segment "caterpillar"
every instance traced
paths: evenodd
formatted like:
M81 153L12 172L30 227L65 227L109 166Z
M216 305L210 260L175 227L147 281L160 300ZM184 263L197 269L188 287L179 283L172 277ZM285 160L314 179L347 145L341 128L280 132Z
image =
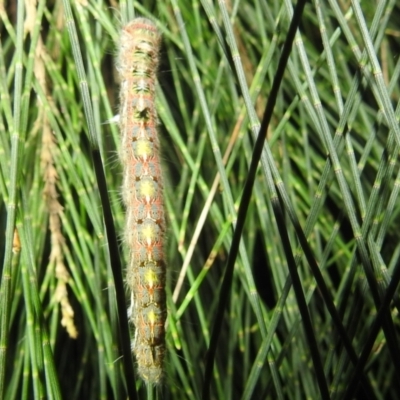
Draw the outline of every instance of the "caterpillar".
M126 210L125 239L129 252L129 259L127 269L127 284L131 292L130 318L135 328L135 335L132 346L137 361L139 375L147 384L157 384L162 380L165 346L166 294L165 295L166 268L164 248L165 236L165 217L163 195L163 185L159 154L159 141L157 133L157 117L155 107L155 95L156 75L161 36L153 22L145 18L136 18L124 26L121 33L117 66L121 82L120 95L120 115L119 120L121 136L121 148L120 157L123 168L123 182L122 186L123 198Z

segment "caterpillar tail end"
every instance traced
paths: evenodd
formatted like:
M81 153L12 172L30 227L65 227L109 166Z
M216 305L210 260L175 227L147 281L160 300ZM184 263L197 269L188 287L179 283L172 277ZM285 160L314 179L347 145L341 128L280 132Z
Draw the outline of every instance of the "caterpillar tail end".
M148 385L152 386L156 386L161 384L163 380L163 361L165 353L165 348L164 344L153 346L149 346L148 344L144 344L136 343L134 346L134 350L138 364L138 372L140 376L144 381Z

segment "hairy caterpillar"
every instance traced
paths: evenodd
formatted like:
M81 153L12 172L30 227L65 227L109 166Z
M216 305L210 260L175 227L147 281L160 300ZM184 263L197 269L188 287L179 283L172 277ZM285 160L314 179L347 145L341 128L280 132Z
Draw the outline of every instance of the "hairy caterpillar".
M162 180L159 155L159 141L156 128L157 120L154 101L155 95L156 74L161 37L154 23L144 18L136 18L123 27L121 35L117 68L121 79L120 100L121 160L123 167L123 198L126 208L125 240L129 249L129 260L127 270L127 282L131 292L131 320L135 326L135 337L132 348L136 356L140 376L149 384L159 383L162 377L165 346L166 297L165 292L166 270L164 250L165 223Z

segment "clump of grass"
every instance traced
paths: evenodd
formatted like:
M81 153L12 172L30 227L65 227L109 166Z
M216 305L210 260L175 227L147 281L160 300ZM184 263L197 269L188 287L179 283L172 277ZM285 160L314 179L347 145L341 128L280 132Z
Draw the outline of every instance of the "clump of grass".
M301 15L291 2L218 3L164 2L48 2L42 1L0 5L0 205L2 270L0 292L0 398L113 398L138 397L209 398L386 398L398 398L399 352L397 328L399 264L398 193L399 109L398 8L393 0L379 2L375 8L357 2L313 1L305 6L285 70L279 64L293 15ZM168 298L167 355L163 385L147 389L133 373L126 309L122 279L127 258L122 237L124 212L120 195L121 171L117 158L120 142L117 124L106 124L118 111L118 84L113 64L120 27L137 14L153 19L163 35L157 102L162 140L168 221ZM216 315L220 324L213 368L205 389L204 378ZM275 103L262 148L256 142L267 103ZM246 184L255 149L262 150L253 188ZM234 268L231 281L223 287L227 259ZM244 198L250 199L246 215L237 213ZM272 88L280 71L284 77L276 94ZM240 243L234 240L236 228L243 226Z

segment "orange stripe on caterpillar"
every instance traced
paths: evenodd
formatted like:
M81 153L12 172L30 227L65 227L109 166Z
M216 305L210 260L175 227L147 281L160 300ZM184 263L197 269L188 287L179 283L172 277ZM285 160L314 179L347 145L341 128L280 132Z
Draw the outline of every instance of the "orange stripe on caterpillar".
M160 382L163 372L163 363L165 352L165 334L166 306L165 284L166 278L164 243L165 239L165 222L162 178L159 154L159 141L156 128L157 118L154 101L159 49L161 38L156 26L149 20L144 18L138 18L125 25L121 33L117 68L121 79L120 107L121 151L120 157L123 167L123 198L126 208L125 240L129 249L129 260L127 270L127 283L132 292L131 319L135 326L135 339L132 347L137 359L139 375L149 384L156 384Z
M136 287L138 288L136 299L136 306L140 306L143 309L151 304L158 306L160 304L164 301L165 293L164 289L165 277L165 270L163 266L158 265L154 262L150 262L139 268L134 278Z
M165 332L164 328L165 318L165 311L160 308L157 304L153 303L148 304L146 307L139 305L138 300L135 300L135 306L136 310L135 323L138 336L140 339L141 343L148 343L149 346L154 346L162 344L164 341Z

